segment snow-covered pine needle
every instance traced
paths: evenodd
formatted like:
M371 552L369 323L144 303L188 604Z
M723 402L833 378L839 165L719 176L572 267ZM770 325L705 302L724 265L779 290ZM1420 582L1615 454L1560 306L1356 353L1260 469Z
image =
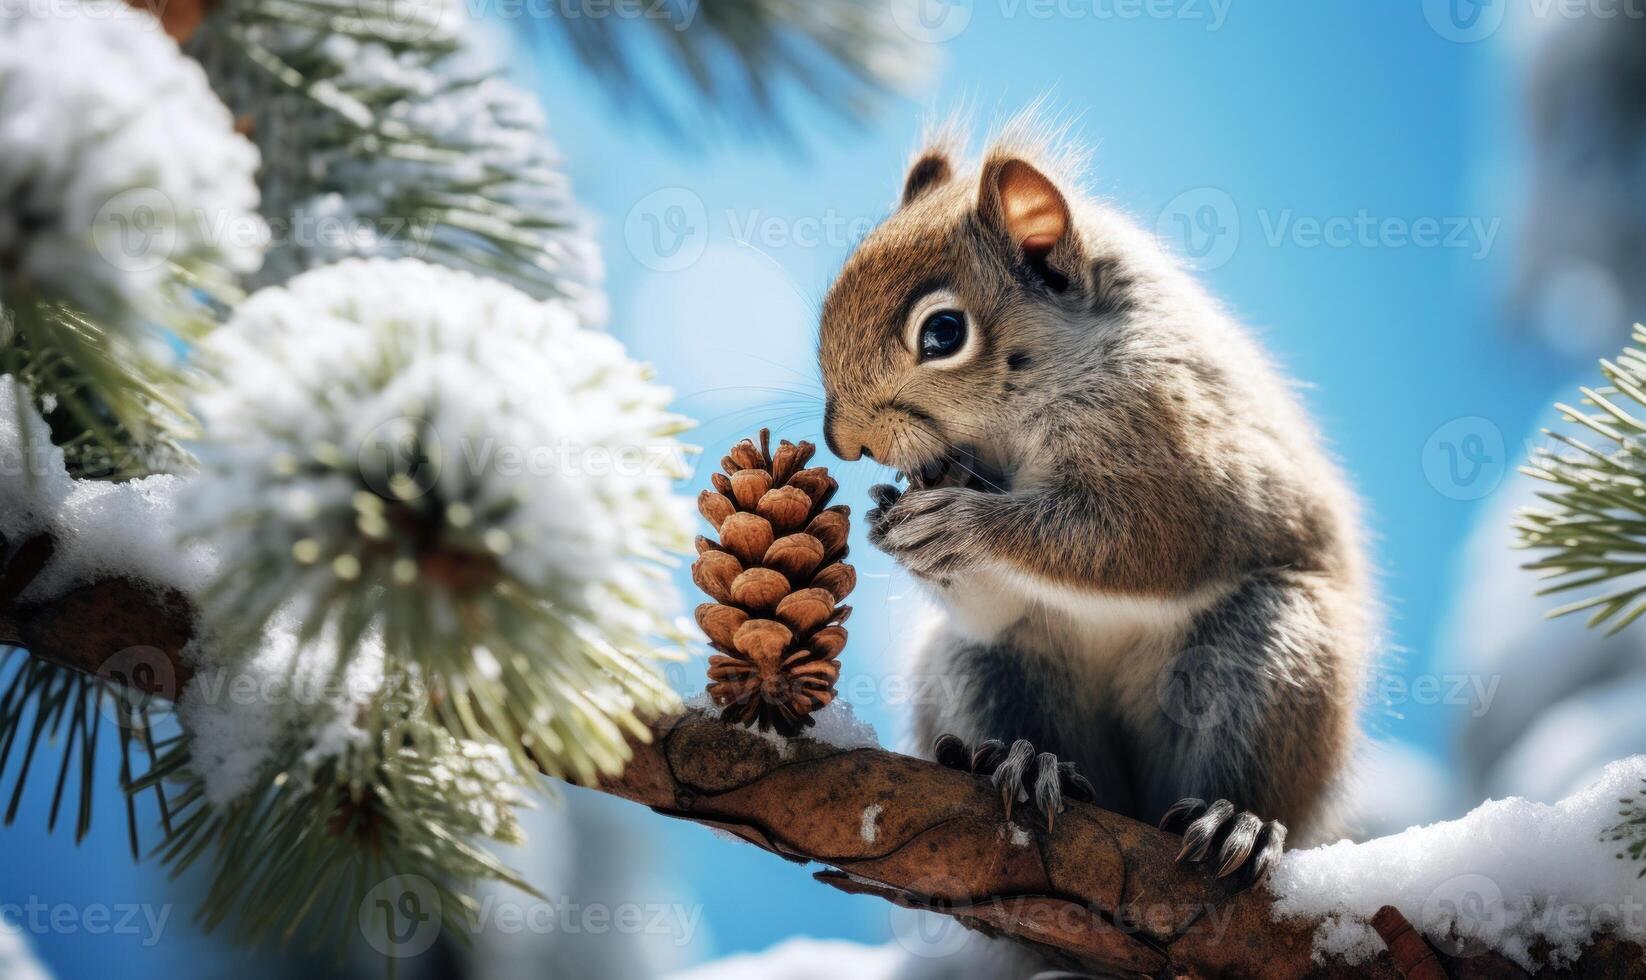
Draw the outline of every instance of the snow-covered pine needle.
M198 556L177 551L166 528L175 477L159 476L119 484L70 478L62 448L52 445L47 424L34 407L35 397L12 377L0 375L0 571L4 571L0 602L49 599L96 577L120 577L186 589L192 584ZM25 650L0 646L0 787L0 821L11 824L30 785L52 786L47 830L71 813L77 841L89 831L103 723L116 725L120 750L119 777L123 784L155 758L147 698L109 684L107 679L32 657ZM139 852L136 800L128 797L125 808L133 857ZM157 797L163 822L167 815L164 797Z
M210 321L203 297L233 297L235 278L258 267L267 232L257 213L257 149L233 131L233 121L197 64L182 54L148 13L111 0L68 0L47 4L0 0L0 233L0 372L17 375L50 402L48 414L65 437L119 451L150 451L188 428L177 406L177 381L166 346L168 334L197 332ZM119 465L110 476L142 475L142 465Z
M430 719L427 692L406 671L385 678L381 643L373 637L341 672L335 629L302 644L284 620L271 629L266 645L234 667L213 666L219 652L196 645L189 654L200 667L179 705L185 733L163 744L159 761L136 790L172 784L173 828L158 853L177 874L202 861L210 870L210 884L196 918L205 929L228 923L245 942L288 942L301 933L312 948L330 947L341 953L359 929L376 949L391 954L400 941L372 909L372 890L391 886L390 907L404 900L422 902L421 913L466 935L475 909L473 886L478 879L499 880L530 892L529 886L485 849L484 842L523 843L514 808L525 804L524 789L500 746L456 738Z
M670 633L674 598L661 565L689 545L690 512L670 485L683 469L682 420L665 409L669 397L611 336L583 328L564 303L534 300L502 283L410 259L346 260L257 293L201 348L200 357L220 383L199 400L211 436L181 507L186 530L216 550L221 570L204 601L225 650L254 649L265 625L288 601L305 639L336 628L347 659L371 631L380 630L391 662L424 670L442 721L464 737L498 740L522 766L585 779L620 770L628 755L625 734L644 735L644 720L678 704L653 662L667 653L656 638Z
M544 117L535 96L499 77L500 67L479 53L485 42L460 29L470 19L456 0L287 0L277 3L228 0L190 45L231 107L246 121L264 156L264 213L279 233L256 284L278 285L297 273L345 257L415 257L501 279L535 296L568 298L601 311L599 257L544 132Z

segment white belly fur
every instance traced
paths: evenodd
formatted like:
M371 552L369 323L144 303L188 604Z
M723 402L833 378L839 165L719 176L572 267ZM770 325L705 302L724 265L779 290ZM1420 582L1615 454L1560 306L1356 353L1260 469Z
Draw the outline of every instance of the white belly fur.
M1196 616L1228 594L1230 586L1204 588L1183 596L1159 597L1078 589L995 563L936 591L946 612L945 632L972 642L1002 642L1029 654L1054 659L1092 680L1096 689L1108 692L1116 705L1155 706L1155 688L1172 657L1181 649Z

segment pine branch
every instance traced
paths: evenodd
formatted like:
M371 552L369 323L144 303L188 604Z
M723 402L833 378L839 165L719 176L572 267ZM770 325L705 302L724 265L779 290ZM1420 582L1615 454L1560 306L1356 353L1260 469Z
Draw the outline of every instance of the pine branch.
M1607 386L1582 387L1580 405L1556 404L1571 432L1544 431L1555 444L1535 450L1523 472L1550 485L1539 494L1545 505L1519 513L1515 522L1520 547L1541 553L1524 567L1539 572L1550 582L1539 594L1584 590L1591 594L1552 610L1551 616L1588 611L1590 626L1606 625L1609 633L1618 632L1646 612L1646 504L1646 450L1640 441L1646 425L1646 328L1635 326L1634 343L1614 360L1599 361Z
M789 860L827 865L816 877L834 887L952 916L969 927L1024 942L1075 967L1126 976L1331 977L1394 978L1423 975L1388 953L1356 966L1312 960L1316 918L1273 919L1273 896L1262 887L1246 890L1176 862L1179 838L1091 805L1072 804L1053 829L1002 824L998 795L971 775L880 749L842 748L807 739L793 740L785 754L763 736L693 711L655 723L650 740L631 739L634 756L624 774L593 787L649 807L660 814L721 829ZM34 657L125 682L126 674L106 669L136 644L154 648L174 673L148 686L180 691L189 671L178 655L192 627L186 599L122 582L96 582L49 602L27 605L0 600L0 642L28 646ZM1602 935L1570 969L1583 976L1638 976L1646 953L1633 944ZM1514 964L1494 954L1457 957L1437 956L1453 979L1524 976ZM878 805L876 834L861 833L863 811Z
M564 16L552 18L554 27L583 65L601 80L606 94L625 108L640 111L676 139L701 139L703 123L721 120L749 132L767 129L789 136L783 122L784 82L850 122L863 120L887 94L914 86L932 65L933 52L898 29L892 3L858 0L817 3L807 0L701 0L683 5L659 5L640 16ZM669 70L657 72L657 61L666 63ZM683 88L694 98L678 97Z

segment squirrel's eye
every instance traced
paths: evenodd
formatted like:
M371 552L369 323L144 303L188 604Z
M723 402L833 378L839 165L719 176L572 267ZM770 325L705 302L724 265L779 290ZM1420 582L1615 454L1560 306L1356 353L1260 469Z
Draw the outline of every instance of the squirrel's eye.
M963 346L966 338L966 321L962 312L951 310L940 310L929 315L922 324L919 337L920 356L922 360L941 358L951 356Z

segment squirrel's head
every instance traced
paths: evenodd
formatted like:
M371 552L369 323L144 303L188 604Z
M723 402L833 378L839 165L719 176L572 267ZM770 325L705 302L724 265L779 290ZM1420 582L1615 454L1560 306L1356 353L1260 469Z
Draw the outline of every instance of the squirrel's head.
M915 486L962 484L985 490L1005 488L1025 448L1014 444L1022 414L1044 407L1050 373L1064 368L1095 318L1112 314L1113 276L1091 257L1076 220L1082 200L1048 176L1057 168L1032 162L1033 155L997 145L975 173L960 173L948 149L928 149L917 155L905 179L899 206L855 250L823 302L819 356L826 397L825 438L835 454L848 461L865 455L905 472Z

